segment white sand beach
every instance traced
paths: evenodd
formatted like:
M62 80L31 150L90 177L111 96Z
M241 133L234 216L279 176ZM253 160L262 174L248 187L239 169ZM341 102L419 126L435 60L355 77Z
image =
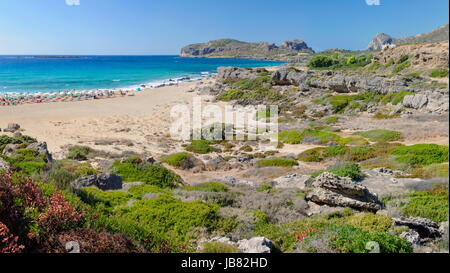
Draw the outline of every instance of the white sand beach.
M105 145L101 150L115 149L119 146L128 146L127 150L142 152L143 147L148 148L145 144L150 140L167 135L170 124L170 108L176 104L187 104L192 103L193 92L187 92L202 83L210 83L212 80L205 79L177 85L147 89L140 92L133 92L134 95L117 98L72 102L57 102L34 104L25 104L14 106L6 106L0 107L0 127L5 129L8 123L17 123L21 125L22 133L31 136L48 143L49 150L57 155L64 146L80 143L86 144L113 143L114 145ZM160 149L164 145L158 145Z

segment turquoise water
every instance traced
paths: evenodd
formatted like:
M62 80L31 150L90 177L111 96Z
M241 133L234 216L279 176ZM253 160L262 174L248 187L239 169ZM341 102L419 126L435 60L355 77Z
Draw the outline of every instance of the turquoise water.
M277 65L282 64L278 62L255 60L231 59L184 58L177 56L66 56L62 57L30 56L0 56L0 93L19 92L54 92L74 90L116 89L120 88L129 89L138 87L143 84L152 86L160 84L165 81L187 77L192 79L215 73L217 68L221 66L254 67Z

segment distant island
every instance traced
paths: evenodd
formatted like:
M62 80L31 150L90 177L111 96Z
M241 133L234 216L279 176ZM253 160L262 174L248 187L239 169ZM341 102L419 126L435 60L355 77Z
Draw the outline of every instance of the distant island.
M192 44L182 48L180 55L182 57L199 58L197 57L220 58L244 58L261 59L280 60L282 61L295 58L300 58L315 51L307 45L304 41L299 40L285 41L278 45L272 43L262 42L245 42L233 39L220 39L204 43Z

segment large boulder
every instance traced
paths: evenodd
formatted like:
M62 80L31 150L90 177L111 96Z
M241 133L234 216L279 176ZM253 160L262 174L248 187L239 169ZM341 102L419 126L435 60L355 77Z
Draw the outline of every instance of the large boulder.
M312 191L307 194L306 200L319 204L324 204L332 206L346 207L350 207L358 210L375 212L381 209L382 205L377 196L377 195L371 192L365 187L353 181L349 178L343 178L331 173L325 172L316 178L311 185Z
M427 238L433 238L431 239L443 237L442 236L442 231L438 228L440 228L438 224L435 222L431 220L423 218L415 217L417 218L408 218L403 217L399 218L393 218L395 224L399 226L406 226L414 230L419 234L422 239Z
M13 133L19 130L20 129L20 125L15 123L9 123L7 127L8 128L6 128L2 131L7 132L9 132Z
M420 109L424 107L428 102L428 98L426 95L420 94L416 94L414 95L409 95L405 96L403 102L403 106L408 107L406 108Z
M300 85L306 83L308 79L308 73L303 71L297 70L290 68L283 67L273 73L272 80L276 85Z
M71 185L76 189L80 189L86 187L96 187L100 189L105 191L108 190L121 190L122 188L122 179L120 176L113 174L100 174L98 175L93 175L80 178L72 182Z
M42 156L46 162L52 162L53 160L52 156L49 152L48 150L47 143L45 142L38 142L30 144L26 148L29 149L35 150L38 156Z
M257 77L256 73L255 73L251 70L235 67L219 67L217 70L218 73L216 77L218 81L236 81L247 78L252 79Z

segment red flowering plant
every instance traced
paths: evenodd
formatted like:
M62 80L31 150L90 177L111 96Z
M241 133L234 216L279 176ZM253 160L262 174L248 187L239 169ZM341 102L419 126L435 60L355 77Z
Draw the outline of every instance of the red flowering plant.
M19 244L18 241L18 236L13 236L10 232L7 226L1 222L0 223L0 253L21 253L24 248L24 246Z
M40 242L59 232L66 231L79 226L83 223L84 217L84 213L78 210L59 192L53 190L49 193L44 193L37 183L26 177L18 176L11 173L0 173L0 252L15 252L24 250L31 251L38 246Z
M79 226L83 222L84 218L84 213L76 210L64 197L61 193L54 193L50 198L48 207L46 211L40 215L38 221L39 227L48 232L54 234L59 232L66 231Z
M317 229L311 228L310 228L296 234L294 234L294 237L297 243L301 243L306 237L313 235L320 235L320 233Z

